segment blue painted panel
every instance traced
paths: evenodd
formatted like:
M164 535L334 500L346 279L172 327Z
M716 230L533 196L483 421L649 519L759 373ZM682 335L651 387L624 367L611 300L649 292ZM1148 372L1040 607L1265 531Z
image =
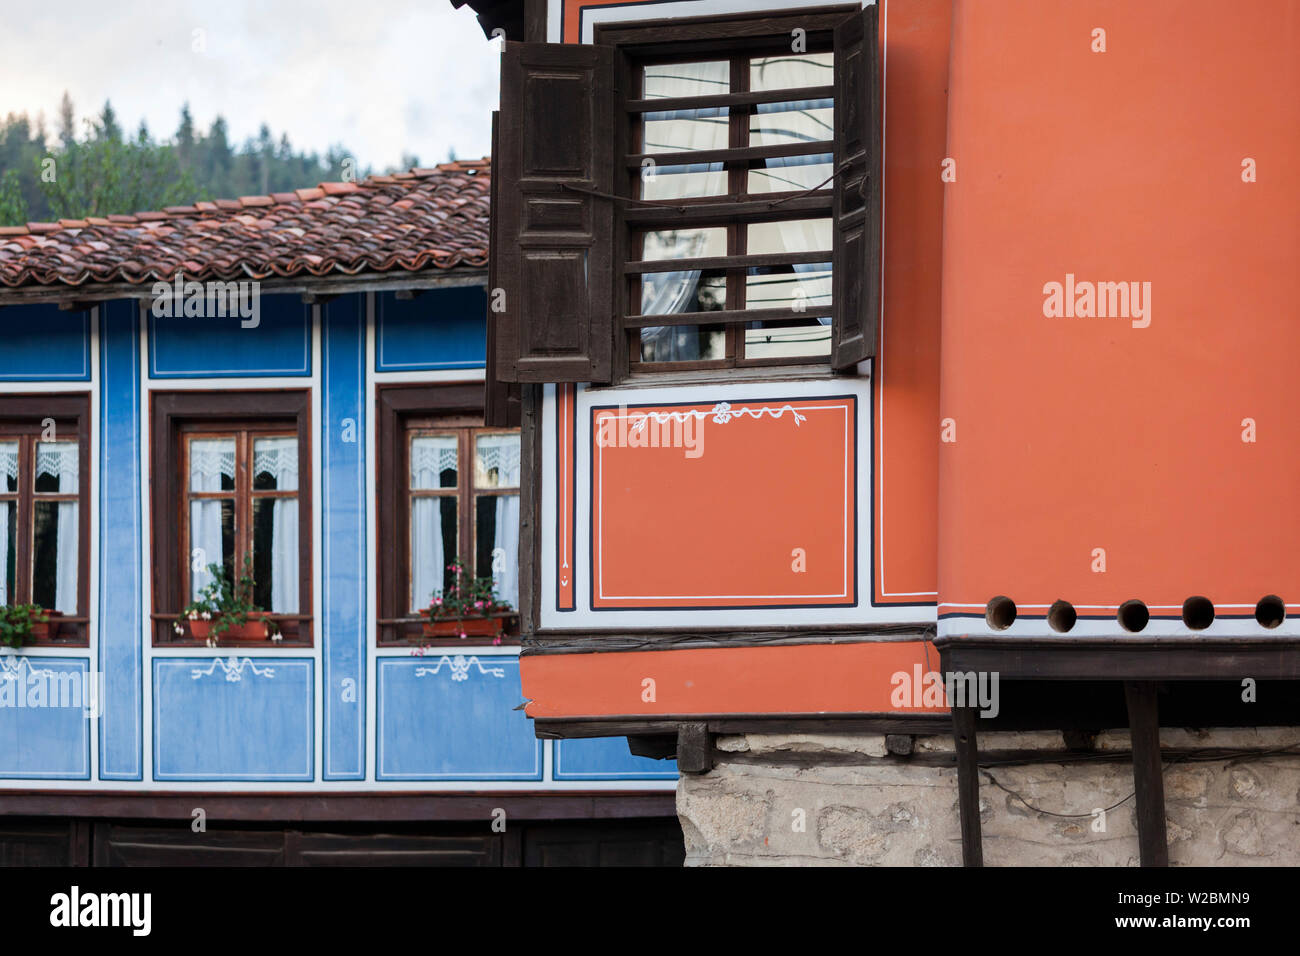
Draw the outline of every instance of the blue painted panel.
M0 381L88 381L90 377L90 311L66 312L51 304L8 306L0 310Z
M554 758L554 780L676 779L678 775L675 760L658 760L631 755L626 738L585 738L555 741Z
M485 365L486 333L486 288L479 286L429 290L411 300L398 300L393 292L376 293L376 371L385 372L444 369L481 368Z
M143 780L143 704L141 549L139 354L139 326L136 302L121 299L101 305L100 356L100 569L111 569L111 585L100 587L99 635L100 667L104 671L105 699L100 724L100 779Z
M421 658L381 658L378 663L378 709L377 780L469 780L492 779L539 780L542 776L542 742L535 738L531 721L514 708L522 700L518 658L486 655L431 655Z
M323 581L324 757L323 778L327 780L365 779L365 763L366 566L365 371L365 302L363 294L345 296L327 304L322 311L322 399Z
M28 657L6 654L0 660L0 779L89 780L91 775L89 704L97 691L89 686L90 677L89 660L84 658Z
M313 660L275 657L233 657L225 658L155 658L153 699L154 779L160 781L309 781L313 779Z
M240 317L155 317L151 308L148 314L150 378L241 377L266 376L309 376L311 372L311 306L305 305L299 295L260 295L256 327L244 328Z

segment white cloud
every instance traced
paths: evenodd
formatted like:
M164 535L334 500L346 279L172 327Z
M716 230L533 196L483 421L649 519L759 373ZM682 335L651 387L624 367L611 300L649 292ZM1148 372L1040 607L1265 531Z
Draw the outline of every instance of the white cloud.
M452 148L461 159L486 155L490 148L490 112L496 106L499 52L483 35L471 9L453 10L447 0L250 0L112 0L65 0L56 4L27 4L6 13L0 44L0 112L44 112L52 134L63 90L70 92L79 118L96 114L110 99L124 128L132 131L143 118L156 138L173 136L182 104L188 100L196 124L205 131L218 114L226 118L233 144L254 136L265 121L277 137L286 131L296 149L321 151L338 142L355 152L361 166L397 166L403 153L415 153L425 165L444 161Z

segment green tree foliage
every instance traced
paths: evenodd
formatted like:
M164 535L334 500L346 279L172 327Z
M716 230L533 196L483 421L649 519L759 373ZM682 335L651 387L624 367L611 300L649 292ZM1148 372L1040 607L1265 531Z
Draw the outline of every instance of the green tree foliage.
M328 181L360 179L371 171L357 168L350 152L341 145L332 146L325 154L295 151L286 134L277 138L264 123L257 134L239 146L231 145L227 121L218 115L205 134L196 125L187 103L181 108L178 129L170 139L155 140L142 122L134 135L125 134L116 111L109 102L78 131L73 103L66 93L61 100L56 134L48 134L43 115L33 120L25 113L12 113L0 121L0 226L59 219L125 214L212 199L290 191Z

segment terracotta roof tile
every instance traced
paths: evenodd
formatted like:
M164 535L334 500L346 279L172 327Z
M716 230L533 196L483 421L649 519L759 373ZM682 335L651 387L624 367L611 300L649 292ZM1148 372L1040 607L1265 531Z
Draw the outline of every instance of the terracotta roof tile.
M163 210L0 228L0 288L39 285L82 285L122 282L141 284L172 276L179 267L193 280L340 274L487 265L489 169L487 160L453 162L393 176L375 176L358 183L322 183L316 188L167 207Z

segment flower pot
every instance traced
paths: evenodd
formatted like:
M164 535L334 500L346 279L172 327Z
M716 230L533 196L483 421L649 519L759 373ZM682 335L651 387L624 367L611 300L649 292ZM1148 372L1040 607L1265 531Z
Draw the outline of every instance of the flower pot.
M270 633L267 621L270 616L269 611L248 612L246 624L225 629L219 636L220 641L263 641L268 639ZM207 640L211 636L216 619L212 620L188 620L191 635L198 640Z
M57 618L61 612L51 611L43 611L42 614L47 617L46 621L39 621L34 613L32 617L32 629L28 640L35 641L48 639L52 634L57 634L58 626Z
M505 620L509 615L496 615L487 617L443 618L425 621L423 625L423 634L427 637L458 637L463 634L467 636L495 636L503 632Z

